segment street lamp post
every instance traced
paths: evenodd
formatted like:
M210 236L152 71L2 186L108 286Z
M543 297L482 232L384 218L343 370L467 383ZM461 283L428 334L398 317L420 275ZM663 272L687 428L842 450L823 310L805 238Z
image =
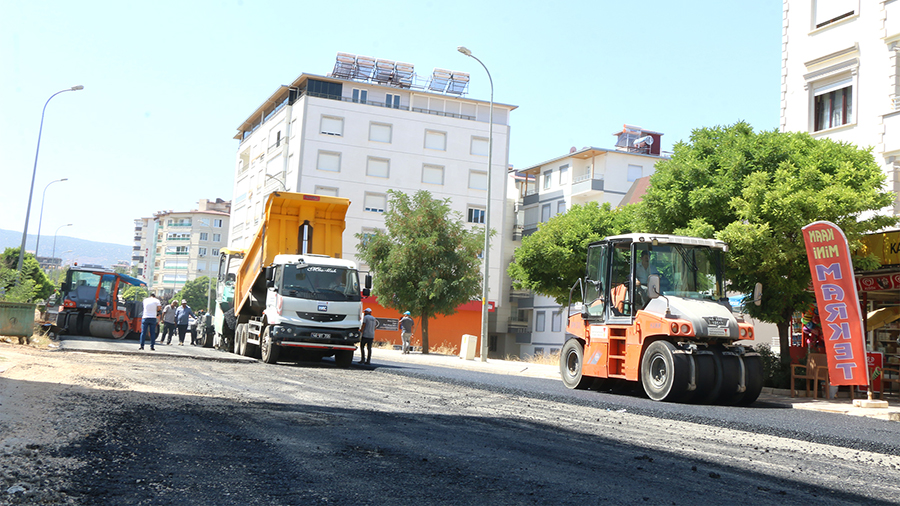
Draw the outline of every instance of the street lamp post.
M41 119L38 138L34 165L32 179L29 194L28 204L26 210L26 218L17 265L16 285L18 286L21 281L21 272L22 272L29 220L37 165L42 129L46 108L52 98L61 93L69 91L78 91L84 88L82 85L77 85L68 89L62 90L55 93L49 97L42 110L42 114Z
M489 148L488 152L487 193L485 213L485 223L483 261L484 267L482 301L481 357L481 362L486 362L488 351L489 281L490 235L490 218L492 175L491 171L492 161L493 105L494 88L491 75L484 63L463 46L457 46L459 52L476 60L484 69L488 76L491 90L490 95L489 124Z
M45 195L48 187L52 184L56 182L60 182L67 181L67 178L63 178L56 180L52 181L46 185L42 195L41 208L39 216L39 223L35 253L35 257L39 257L39 243L41 235L42 216L45 199Z
M286 185L284 181L270 174L266 173L265 176L279 183L282 187L284 191L287 191Z
M65 227L72 226L71 222L70 224L63 225L57 228L57 229L54 235L53 250L52 258L55 258L55 251L57 235L60 229Z

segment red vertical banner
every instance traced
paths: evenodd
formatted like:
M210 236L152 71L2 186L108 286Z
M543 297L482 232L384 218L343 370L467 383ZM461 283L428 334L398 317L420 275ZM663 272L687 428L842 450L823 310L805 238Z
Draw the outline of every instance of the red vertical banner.
M818 221L802 227L817 305L826 346L830 384L835 385L869 385L862 318L848 244L843 231L832 222Z

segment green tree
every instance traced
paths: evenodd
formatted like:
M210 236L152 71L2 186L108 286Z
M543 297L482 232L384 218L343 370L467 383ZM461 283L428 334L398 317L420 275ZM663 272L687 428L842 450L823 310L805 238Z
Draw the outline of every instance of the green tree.
M458 306L470 301L479 294L482 280L481 265L478 254L483 248L483 231L476 229L472 231L459 214L450 210L449 199L436 200L426 191L419 191L412 197L402 192L390 190L388 208L384 215L386 231L379 231L372 235L355 234L360 241L357 247L359 259L370 266L374 273L373 292L383 306L402 311L410 311L413 316L421 318L423 353L428 353L428 320L436 316L453 314Z
M894 194L884 189L884 177L870 150L827 139L815 139L805 133L754 132L748 124L740 122L730 126L694 130L688 143L678 143L670 160L658 163L640 211L640 217L648 231L714 237L726 241L731 247L727 268L732 290L750 294L756 281L764 284L762 306L747 305L751 316L776 324L779 330L782 363L789 361L790 317L795 310L805 309L814 299L808 291L810 276L801 227L818 220L832 221L843 229L854 251L859 244L859 238L865 233L895 224L896 218L874 214L893 203ZM858 257L853 263L870 268L876 260Z
M538 231L523 238L521 246L516 249L513 261L508 268L508 272L517 288L524 288L540 294L555 298L557 303L562 305L567 303L571 286L585 274L587 247L590 243L600 240L604 237L632 231L636 209L633 205L613 210L609 203L588 202L584 205L574 205L565 213L554 217L539 226Z
M207 291L211 292L211 301L215 301L216 296L215 292L216 286L215 280L208 276L203 276L190 281L186 282L182 289L172 298L180 302L182 299L187 300L189 306L196 312L202 309L209 311L208 302L210 298Z
M16 285L19 248L9 247L0 256L0 288L4 292L3 299L13 302L21 302L32 303L36 301L45 299L55 291L54 285L49 280L32 254L26 252L24 257L22 273L20 283Z
M145 298L149 296L149 292L146 287L134 286L130 286L122 292L122 298L127 301L141 301Z

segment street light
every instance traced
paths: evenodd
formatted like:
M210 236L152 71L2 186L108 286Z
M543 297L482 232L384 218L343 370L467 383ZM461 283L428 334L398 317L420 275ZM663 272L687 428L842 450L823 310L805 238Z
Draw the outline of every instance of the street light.
M56 180L52 181L46 185L42 195L41 210L39 216L39 226L38 230L36 246L35 251L35 257L38 257L39 253L39 244L41 232L42 218L43 209L45 198L46 191L48 187L52 184L56 182L60 182L67 181L67 178L63 178Z
M482 302L481 356L481 361L486 363L487 359L488 346L489 284L490 228L491 188L492 141L493 125L493 101L494 89L491 75L484 63L463 46L458 46L457 50L461 53L474 59L483 67L488 76L491 90L490 95L489 124L489 142L487 184L487 193L485 215L484 251L483 258L484 268Z
M18 286L21 280L21 274L23 267L26 240L27 238L28 226L34 186L42 129L46 108L52 98L61 93L69 91L78 91L84 88L82 85L77 85L68 89L62 90L55 93L49 97L42 110L42 114L39 131L34 165L32 178L29 195L28 204L26 210L26 218L17 265L16 285Z
M56 241L57 235L60 229L65 227L72 226L71 222L70 224L63 225L57 228L56 232L54 235L53 250L53 254L52 258L55 258L55 253Z
M284 191L287 191L286 184L282 180L277 178L274 176L267 173L266 172L265 176L274 180L279 183L283 187Z

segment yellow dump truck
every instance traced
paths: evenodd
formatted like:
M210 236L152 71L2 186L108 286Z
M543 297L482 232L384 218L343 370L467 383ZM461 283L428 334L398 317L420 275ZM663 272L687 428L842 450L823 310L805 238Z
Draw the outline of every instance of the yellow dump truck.
M246 356L260 356L265 363L275 363L281 358L302 358L315 360L334 355L337 366L348 367L361 336L359 330L362 317L362 297L368 295L372 279L366 275L365 288L361 289L356 262L341 259L345 215L350 203L346 198L276 191L269 196L261 224L250 245L244 250L223 249L220 256L217 297L218 310L214 322L216 347Z

